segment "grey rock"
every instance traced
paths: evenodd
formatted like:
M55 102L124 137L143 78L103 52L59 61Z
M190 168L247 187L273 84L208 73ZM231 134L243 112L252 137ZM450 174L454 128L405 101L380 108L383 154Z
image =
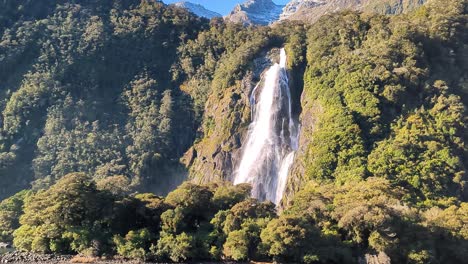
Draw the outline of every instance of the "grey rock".
M277 5L271 0L248 0L242 4L237 5L234 9L229 15L225 17L225 20L236 23L241 23L245 25L267 25L271 24L279 19L282 12L282 8L285 6Z
M377 254L373 254L369 253L364 255L364 256L359 258L359 264L391 264L391 260L389 256L385 253L384 252L380 252Z
M6 249L11 248L11 244L9 243L4 242L0 242L0 249Z
M197 16L204 17L210 19L216 17L222 17L222 15L216 12L207 9L203 6L202 5L189 2L185 1L183 1L173 4L175 6L186 9L191 12L197 15Z

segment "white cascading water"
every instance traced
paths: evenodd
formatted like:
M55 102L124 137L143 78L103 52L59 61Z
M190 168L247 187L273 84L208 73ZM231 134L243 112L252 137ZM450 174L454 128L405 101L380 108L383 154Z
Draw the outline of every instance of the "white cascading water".
M291 96L289 88L286 67L286 62L287 58L285 50L281 48L280 58L280 62L273 65L266 73L263 79L255 88L251 95L252 109L252 122L249 128L248 136L243 148L243 154L238 168L234 176L234 184L247 183L253 184L252 196L260 200L270 200L276 204L280 203L286 186L289 170L293 162L295 153L298 147L298 123L292 118L291 101Z

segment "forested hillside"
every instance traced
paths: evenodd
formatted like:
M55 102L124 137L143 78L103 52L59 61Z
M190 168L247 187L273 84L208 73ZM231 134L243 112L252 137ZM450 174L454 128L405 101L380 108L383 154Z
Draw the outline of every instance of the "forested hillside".
M0 32L2 36L0 44L0 73L2 118L0 196L4 196L29 186L32 181L35 188L47 187L57 179L70 172L84 172L97 178L103 178L114 175L124 175L130 178L134 186L150 186L147 190L164 191L163 180L178 168L178 159L192 143L195 137L196 126L192 104L189 97L180 91L176 77L181 71L178 66L178 46L191 38L195 38L200 30L208 27L208 21L197 17L184 10L151 1L50 1L44 4L34 1L2 1L0 8Z
M302 104L304 111L302 115L303 135L301 145L301 153L294 176L305 180L332 181L339 184L362 180L370 176L385 178L406 189L410 200L414 202L449 197L466 200L466 167L468 163L465 143L466 131L467 58L466 3L453 1L447 6L436 1L408 15L392 17L358 15L352 12L329 16L313 26L308 35L307 61L308 65L304 78L305 82ZM301 185L293 182L297 191Z
M288 20L271 26L246 26L225 22L222 18L202 19L183 9L150 0L114 1L75 0L38 2L32 0L0 1L0 96L1 102L0 193L0 241L11 242L20 251L98 256L118 255L131 259L181 262L196 260L274 261L310 263L357 263L379 257L398 263L464 263L468 257L467 123L468 85L468 4L466 0L433 0L413 11L393 16L347 11L325 15L312 24ZM252 117L252 94L268 68L278 61L278 49L285 47L293 116L300 121L300 139L281 205L252 198L249 184L232 185Z

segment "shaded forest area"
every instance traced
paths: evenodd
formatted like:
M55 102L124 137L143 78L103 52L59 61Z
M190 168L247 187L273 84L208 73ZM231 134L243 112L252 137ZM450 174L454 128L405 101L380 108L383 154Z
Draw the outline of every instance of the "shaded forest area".
M1 156L1 196L10 195L13 191L28 187L31 181L35 189L49 186L67 173L79 171L98 178L116 175L124 175L131 178L132 185L163 193L170 188L164 180L179 174L178 159L193 142L197 126L190 97L180 91L175 77L180 70L178 66L178 46L191 38L195 38L200 30L208 27L208 21L191 15L187 11L151 1L48 1L44 4L33 1L3 1L1 10L0 75L2 119Z

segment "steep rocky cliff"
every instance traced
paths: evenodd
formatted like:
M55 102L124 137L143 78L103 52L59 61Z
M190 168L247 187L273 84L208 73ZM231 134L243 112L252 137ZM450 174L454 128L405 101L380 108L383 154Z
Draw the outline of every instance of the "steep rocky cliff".
M198 16L208 18L210 19L214 17L222 17L222 15L216 12L207 9L203 6L202 5L189 2L185 1L181 1L174 4L173 5L177 6L177 7L186 9L195 14Z
M203 183L222 180L230 180L234 171L238 164L242 149L241 147L246 135L251 119L250 96L265 70L279 60L279 49L274 49L254 60L249 70L243 79L232 86L219 92L215 91L209 97L206 104L204 119L203 132L203 136L184 156L183 161L190 169L191 178L196 182Z
M260 25L267 25L272 23L278 20L282 11L283 6L277 5L271 0L249 0L244 3L237 5L234 9L225 19L228 21L236 23L241 23L245 25L257 24Z

